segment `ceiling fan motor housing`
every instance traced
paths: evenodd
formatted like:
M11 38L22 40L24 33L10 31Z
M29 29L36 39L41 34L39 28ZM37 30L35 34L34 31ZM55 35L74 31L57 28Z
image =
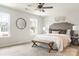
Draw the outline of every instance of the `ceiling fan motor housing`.
M44 6L42 5L38 5L38 8L42 8Z

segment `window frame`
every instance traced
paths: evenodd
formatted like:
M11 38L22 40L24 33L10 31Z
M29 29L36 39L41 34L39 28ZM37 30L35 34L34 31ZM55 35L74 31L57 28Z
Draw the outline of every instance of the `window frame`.
M3 18L5 18L6 21L3 21L3 22L6 22L8 24L7 26L8 26L8 28L7 31L4 32L1 32L1 30L0 31L1 34L0 34L0 37L10 37L10 14L5 12L0 12L0 16L2 18L0 22L2 21ZM1 29L1 28L0 29Z

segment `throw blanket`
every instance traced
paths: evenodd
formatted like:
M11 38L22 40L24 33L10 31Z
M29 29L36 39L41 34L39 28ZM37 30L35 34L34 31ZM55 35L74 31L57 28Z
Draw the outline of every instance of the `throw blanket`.
M53 48L57 48L59 52L60 50L60 52L64 50L63 49L67 47L70 43L71 41L70 36L69 36L65 34L38 34L40 35L36 35L33 40L37 40L38 41L42 40L43 42L43 40L47 41L54 42L54 44Z

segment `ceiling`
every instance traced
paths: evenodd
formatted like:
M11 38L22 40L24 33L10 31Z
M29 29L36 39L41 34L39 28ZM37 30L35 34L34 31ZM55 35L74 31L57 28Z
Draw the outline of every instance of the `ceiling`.
M43 6L53 6L53 8L51 9L45 9L45 12L40 12L39 10L35 10L37 7L38 3L0 3L0 5L1 5L14 9L26 12L32 13L38 15L51 15L53 12L60 11L58 12L63 11L78 11L79 9L79 4L77 3L47 3Z

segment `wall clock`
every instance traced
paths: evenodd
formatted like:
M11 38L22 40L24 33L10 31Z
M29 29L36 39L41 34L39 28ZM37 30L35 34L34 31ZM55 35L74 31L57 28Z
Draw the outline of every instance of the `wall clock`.
M23 18L18 18L16 21L16 26L17 28L22 30L26 28L26 20Z

